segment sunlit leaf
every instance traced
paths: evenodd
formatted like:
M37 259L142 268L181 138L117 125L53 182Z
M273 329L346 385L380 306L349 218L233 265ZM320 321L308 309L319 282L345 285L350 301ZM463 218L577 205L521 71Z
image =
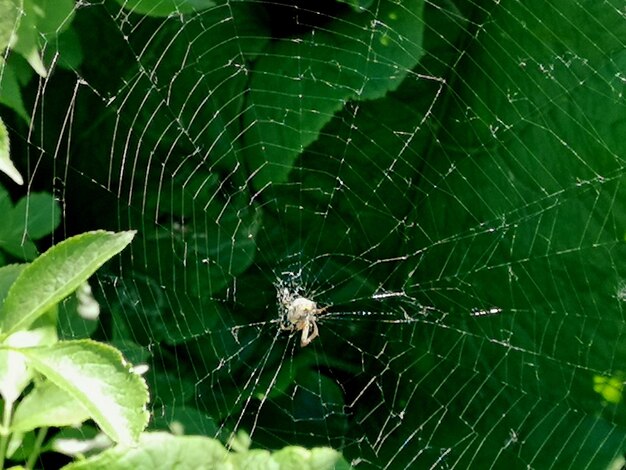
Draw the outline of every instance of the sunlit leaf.
M63 299L89 278L99 267L129 244L135 232L123 232L117 233L98 231L78 235L58 244L39 257L22 271L9 291L0 314L3 333L6 335L21 328L25 328L46 310Z
M90 418L90 415L80 402L67 392L50 381L46 381L36 387L20 401L15 410L11 426L11 432L25 432L42 427L56 427L77 425ZM16 357L20 353L13 353Z
M10 146L8 132L3 121L0 118L0 172L2 172L9 176L16 184L23 185L23 178L12 162L10 156Z
M138 14L156 17L166 17L177 14L186 14L204 10L215 6L214 0L123 0L115 0L122 6L129 11Z
M148 392L145 382L141 377L130 370L130 365L124 361L119 351L109 346L89 340L60 342L48 347L17 349L11 350L24 356L30 366L76 400L88 414L112 440L121 443L130 444L136 441L139 435L146 425L149 417L146 407L148 400ZM55 402L61 399L60 394L56 394ZM63 419L67 421L67 415L64 410ZM80 412L72 418L81 417Z
M201 469L220 468L220 465L225 463L228 456L228 452L219 441L199 436L175 436L165 433L143 433L137 446L117 446L88 459L75 462L63 467L63 470L125 470L133 468L149 468L153 470L169 470L175 468L197 468Z

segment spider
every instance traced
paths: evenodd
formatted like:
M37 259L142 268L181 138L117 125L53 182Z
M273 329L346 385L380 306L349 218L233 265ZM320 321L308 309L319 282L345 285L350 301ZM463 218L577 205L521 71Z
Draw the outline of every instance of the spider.
M327 307L318 309L316 303L304 297L297 297L290 302L285 304L286 310L286 325L281 325L281 330L296 331L302 331L300 343L301 347L304 347L311 343L319 334L316 315L323 313ZM289 299L288 294L285 300Z

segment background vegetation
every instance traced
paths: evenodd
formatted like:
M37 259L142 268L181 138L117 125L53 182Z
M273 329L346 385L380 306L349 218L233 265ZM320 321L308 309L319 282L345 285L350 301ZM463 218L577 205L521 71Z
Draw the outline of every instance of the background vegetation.
M138 230L134 243L91 283L103 312L97 322L70 318L62 327L68 338L90 337L116 345L130 362L147 364L153 430L182 424L185 434L201 434L227 441L232 432L246 430L257 448L278 450L286 445L330 446L361 467L423 468L439 465L508 468L604 468L623 460L626 414L622 399L626 352L624 330L626 204L624 195L626 26L621 2L583 2L323 1L135 1L58 2L2 0L6 12L1 38L7 46L0 71L1 133L0 247L2 263L32 260L54 242L91 229ZM330 311L320 322L320 337L304 350L278 330L277 284L300 290Z

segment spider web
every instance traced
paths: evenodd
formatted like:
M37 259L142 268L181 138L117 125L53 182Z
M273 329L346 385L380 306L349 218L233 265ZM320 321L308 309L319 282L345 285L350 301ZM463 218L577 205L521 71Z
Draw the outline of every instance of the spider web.
M194 13L152 17L114 1L77 3L70 32L48 47L57 69L32 87L33 121L26 131L12 125L13 139L26 156L30 191L46 189L62 204L64 225L59 238L95 228L138 230L138 237L125 255L94 283L103 309L98 335L122 348L131 361L147 363L154 428L183 423L185 432L227 440L232 433L246 431L254 447L276 449L287 445L332 446L357 468L606 468L623 462L626 414L620 398L626 359L624 320L624 203L626 12L621 2L421 2L247 2L231 0ZM285 289L327 308L318 315L319 337L302 349L299 331L281 331L281 290ZM77 42L84 53L79 65L63 62Z

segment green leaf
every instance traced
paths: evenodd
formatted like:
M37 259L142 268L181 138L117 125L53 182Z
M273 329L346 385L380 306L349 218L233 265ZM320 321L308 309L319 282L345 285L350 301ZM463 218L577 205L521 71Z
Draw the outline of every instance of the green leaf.
M51 36L56 36L63 32L70 26L76 11L75 0L24 0L26 5L31 1L33 5L33 10L37 16L37 29L40 34Z
M36 72L42 77L47 77L47 72L39 51L40 42L40 36L56 36L69 27L75 12L75 5L74 0L57 0L53 2L45 0L23 0L23 13L16 32L16 39L13 49L22 55Z
M0 311L2 310L2 306L8 292L10 288L24 268L28 265L25 264L13 264L9 265L0 267Z
M88 459L71 463L63 468L63 470L123 470L144 468L154 470L169 470L174 468L187 469L232 469L233 467L226 464L229 453L220 442L216 440L197 436L174 436L170 434L158 432L159 433L145 433L141 435L138 446L117 446Z
M15 402L32 379L32 372L28 370L26 360L19 354L6 350L0 350L0 394L7 403L11 403ZM15 334L21 334L21 332Z
M123 0L116 0L122 7L131 12L148 16L159 17L168 17L174 14L183 14L201 11L215 6L214 0Z
M0 225L0 247L16 257L31 260L37 256L38 252L33 240L38 239L53 232L58 226L60 222L60 208L56 200L50 195L46 193L31 193L21 199L14 208L6 192L0 188L0 203L5 224Z
M249 100L244 117L246 132L246 156L253 174L255 187L259 189L270 183L274 184L286 181L296 159L308 145L316 140L322 127L350 100L366 100L380 98L390 91L396 89L423 55L422 36L424 28L422 0L409 0L399 3L383 0L375 12L352 13L331 21L323 28L301 36L295 40L291 38L271 42L256 63L250 84Z
M37 20L33 6L29 0L25 0L24 5L24 14L21 18L18 29L16 33L16 40L12 47L18 53L27 61L36 73L41 77L47 77L47 72L39 54L39 49L37 28L36 24Z
M30 116L26 111L22 96L18 74L16 70L17 63L26 63L19 55L12 55L5 61L4 57L0 57L0 103L12 109L28 124L30 124ZM28 68L32 75L32 69Z
M23 270L9 291L1 312L2 330L5 336L19 329L27 328L39 315L71 293L109 259L128 245L136 232L130 231L117 233L101 231L97 231L74 236L51 248Z
M0 172L2 172L9 176L16 184L21 185L23 184L23 179L21 175L14 165L10 158L10 148L8 132L3 121L0 118Z
M319 470L350 470L350 466L342 457L340 453L330 448L316 448L309 450L302 447L293 446L287 447L273 454L266 450L257 449L238 453L229 453L219 441L205 437L193 436L175 436L165 433L143 433L140 439L139 445L132 447L118 446L88 459L66 465L63 470L87 469L92 470L125 470L131 468L144 468L169 470L173 468L218 469L251 469L300 470L304 469Z
M65 341L48 347L20 349L12 349L27 358L28 365L40 373L79 402L89 415L110 438L116 442L127 444L135 442L147 423L149 416L146 407L149 398L145 381L131 370L129 365L115 348L89 340Z
M347 470L352 468L343 458L339 452L331 448L326 447L314 448L309 450L298 446L289 446L280 450L273 454L273 458L279 465L281 470L297 470L305 468L320 470Z
M48 193L37 193L33 192L19 200L14 209L15 219L15 223L21 227L25 227L27 233L30 238L36 240L50 234L59 226L61 219L61 210L56 200Z
M4 52L5 48L9 47L11 39L17 27L19 20L19 6L15 0L0 0L0 53Z
M34 432L30 432L25 434L12 433L7 447L7 457L14 461L25 461L29 458L35 447L36 443L36 437ZM23 470L23 467L11 467L11 470Z
M50 381L46 381L42 384L37 386L21 400L16 408L11 425L11 432L27 432L44 426L51 427L71 426L79 424L91 417L79 400L74 398L67 392Z
M0 349L0 393L6 402L15 402L33 378L33 371L27 367L26 359L23 356L8 349ZM14 348L22 348L49 345L53 344L57 341L56 324L56 309L53 309L49 315L43 315L32 325L31 329L24 331L19 331L13 334L6 339L3 344L6 346Z
M240 453L231 454L232 467L236 469L240 469L261 470L265 469L272 470L280 470L282 467L273 459L272 455L268 450L258 449L255 449ZM302 464L302 460L297 463Z

